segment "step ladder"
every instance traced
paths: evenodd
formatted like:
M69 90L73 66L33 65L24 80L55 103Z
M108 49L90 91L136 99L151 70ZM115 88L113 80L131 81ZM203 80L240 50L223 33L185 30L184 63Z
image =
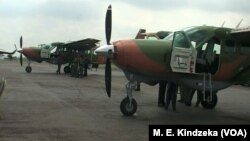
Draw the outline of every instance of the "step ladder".
M213 90L212 86L211 73L203 73L203 100L206 101L207 100L206 97L206 92L208 88L210 93L210 96L208 100L208 102L211 102L212 100L212 90ZM207 79L208 76L208 81Z

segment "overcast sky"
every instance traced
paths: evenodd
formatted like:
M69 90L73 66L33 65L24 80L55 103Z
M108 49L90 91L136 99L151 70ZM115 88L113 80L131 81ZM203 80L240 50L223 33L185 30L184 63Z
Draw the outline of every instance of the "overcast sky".
M0 49L4 49L6 51L13 51L15 42L19 46L19 39L22 34L24 41L24 46L36 46L43 43L49 43L57 41L65 42L78 40L86 38L94 38L102 40L101 44L105 43L104 23L106 10L109 4L112 4L113 10L113 18L112 41L123 39L134 38L139 28L146 28L148 32L153 32L163 30L175 31L186 27L198 25L205 25L220 26L226 20L225 26L228 27L234 28L241 19L243 19L241 26L250 26L250 0L159 0L155 1L151 0L69 0L0 0Z

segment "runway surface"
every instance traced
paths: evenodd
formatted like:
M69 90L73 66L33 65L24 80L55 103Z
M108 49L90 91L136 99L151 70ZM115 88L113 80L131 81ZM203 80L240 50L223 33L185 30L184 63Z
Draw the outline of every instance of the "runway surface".
M4 61L0 60L0 76L5 76L7 83L5 90L0 100L0 111L1 115L0 124L0 141L81 141L85 140L92 141L144 141L148 140L148 125L153 124L250 124L250 87L234 86L228 88L218 93L218 103L215 109L211 110L207 110L200 107L193 107L196 98L194 98L192 107L187 107L179 102L177 105L177 111L167 110L157 107L157 98L158 87L155 87L142 84L140 92L134 92L133 95L138 104L138 110L135 116L131 117L126 117L121 114L119 106L122 99L126 96L125 89L125 85L127 81L122 72L118 70L113 71L112 84L112 95L109 99L105 93L104 82L104 69L89 71L89 76L84 78L73 78L67 75L58 75L55 73L57 66L45 63L38 64L32 63L32 73L29 74L25 72L25 65L21 68L18 61Z

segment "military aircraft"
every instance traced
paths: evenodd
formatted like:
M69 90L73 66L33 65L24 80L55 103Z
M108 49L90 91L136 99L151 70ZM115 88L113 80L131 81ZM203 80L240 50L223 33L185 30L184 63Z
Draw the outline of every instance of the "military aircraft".
M151 85L155 85L159 83L166 82L169 84L175 84L184 86L202 92L203 96L201 103L204 108L211 109L215 107L217 103L217 92L234 84L244 84L249 83L248 79L250 78L250 28L240 28L234 29L222 27L206 26L198 26L185 28L179 31L172 33L162 40L148 40L142 39L120 40L110 43L112 25L112 9L110 4L106 14L105 29L107 45L103 45L95 50L96 53L106 56L107 59L105 69L105 82L107 95L111 97L111 61L120 68L122 69L129 82L126 84L127 96L121 101L120 108L121 112L126 116L132 116L137 110L137 104L132 94L132 90L135 86L135 82L139 81ZM167 88L171 90L171 85Z
M22 55L26 56L28 62L28 66L26 68L26 72L29 73L33 70L32 69L30 65L31 61L34 61L40 63L43 61L45 61L52 64L57 64L58 66L57 72L60 73L60 69L62 64L64 64L69 63L69 65L68 65L64 67L64 71L65 73L69 73L70 71L70 62L73 60L75 55L78 54L84 55L90 58L91 62L93 66L96 66L96 63L101 63L99 58L95 58L97 57L94 53L94 49L99 46L99 40L90 38L85 39L77 41L75 41L67 43L60 42L56 42L49 44L42 44L37 47L29 47L23 48L23 39L21 35L20 40L20 48L22 49L17 51L20 53L20 63L22 67L23 62ZM99 62L94 62L94 60L99 60Z

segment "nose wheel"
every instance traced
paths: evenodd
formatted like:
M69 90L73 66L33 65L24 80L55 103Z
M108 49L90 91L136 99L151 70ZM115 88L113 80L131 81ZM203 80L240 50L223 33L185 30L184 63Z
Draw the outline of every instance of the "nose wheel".
M130 101L129 97L124 98L121 102L120 107L121 112L126 116L132 116L137 110L137 103L133 97Z
M26 70L27 73L31 73L32 69L31 65L30 67L31 61L29 60L27 60L28 65L25 70Z
M25 70L26 70L27 73L31 73L32 69L31 66L27 66Z
M206 109L213 109L217 104L218 100L217 96L217 92L213 92L211 96L210 94L207 90L205 93L205 99L202 99L201 101L201 105Z
M128 97L126 97L121 101L120 105L120 109L122 113L126 116L130 116L134 115L135 112L136 114L137 108L137 104L136 100L132 97L132 92L135 87L136 84L132 82L128 82L128 84L126 84L127 96Z
M67 74L71 72L69 71L71 71L69 66L65 66L64 69L64 73Z

